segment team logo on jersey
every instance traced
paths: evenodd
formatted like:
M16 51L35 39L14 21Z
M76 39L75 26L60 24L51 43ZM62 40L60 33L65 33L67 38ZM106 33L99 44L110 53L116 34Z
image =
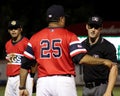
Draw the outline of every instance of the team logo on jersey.
M6 57L7 61L8 59L8 64L13 64L20 65L21 63L21 59L23 55L14 53L10 54L9 53Z
M50 32L54 32L54 29L50 29Z
M81 45L77 45L78 49L79 48L83 47Z

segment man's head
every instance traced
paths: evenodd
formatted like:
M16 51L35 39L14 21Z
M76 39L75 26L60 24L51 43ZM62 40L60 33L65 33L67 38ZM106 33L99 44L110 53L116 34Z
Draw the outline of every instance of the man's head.
M102 18L98 16L93 16L89 18L87 23L86 26L86 30L87 28L89 38L93 38L90 40L94 40L93 41L97 39L97 37L98 39L101 33L103 22Z
M50 6L47 10L47 14L46 12L47 17L47 21L51 22L55 22L59 20L60 17L64 17L65 15L63 6L59 5L54 5Z
M10 33L11 37L16 39L20 37L21 39L22 26L20 22L21 21L15 20L11 20L13 21L9 21L8 26L8 32Z
M87 24L88 22L88 26L89 24L92 28L93 27L97 28L102 27L103 23L103 21L101 17L97 16L93 16L89 18Z

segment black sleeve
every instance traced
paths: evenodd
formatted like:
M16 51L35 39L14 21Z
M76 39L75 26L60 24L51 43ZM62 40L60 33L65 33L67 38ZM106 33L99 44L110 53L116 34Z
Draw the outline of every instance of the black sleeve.
M78 64L80 61L86 54L78 54L76 55L75 55L72 59L75 64Z
M31 60L25 57L22 57L21 59L22 63L21 68L27 69L31 69L31 66L35 66L33 65L37 62L35 60Z

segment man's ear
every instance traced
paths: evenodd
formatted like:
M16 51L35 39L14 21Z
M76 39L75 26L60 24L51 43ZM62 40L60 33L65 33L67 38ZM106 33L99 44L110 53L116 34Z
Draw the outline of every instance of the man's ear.
M10 30L8 28L8 33L10 33Z
M23 28L20 28L21 32L23 31Z
M102 28L104 27L100 27L100 30L104 29Z

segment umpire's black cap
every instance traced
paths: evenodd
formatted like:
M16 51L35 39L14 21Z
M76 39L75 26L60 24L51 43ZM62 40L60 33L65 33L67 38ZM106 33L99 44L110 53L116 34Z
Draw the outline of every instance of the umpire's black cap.
M21 21L15 20L11 20L13 21L9 21L8 25L8 29L15 28L21 28L22 26L20 22Z
M91 24L94 25L102 26L103 22L102 18L99 16L93 16L88 19L88 24L91 25Z
M62 5L55 5L55 4L51 6L47 9L47 21L58 21L59 17L63 16L67 16L66 15L64 11L64 9Z

